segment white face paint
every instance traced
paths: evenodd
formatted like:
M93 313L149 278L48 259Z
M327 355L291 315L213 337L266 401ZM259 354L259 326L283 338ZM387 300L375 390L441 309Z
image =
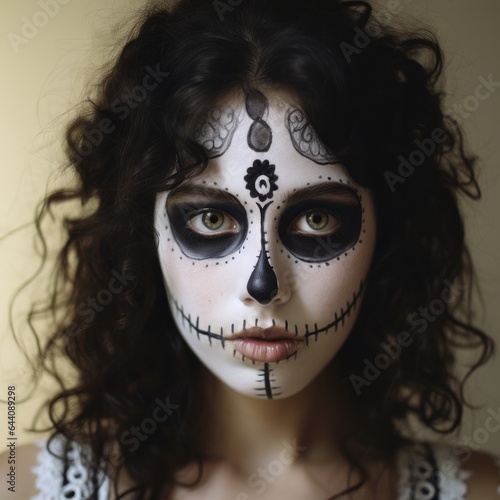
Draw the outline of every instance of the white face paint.
M375 244L376 223L373 202L369 191L355 184L341 164L334 164L299 110L280 101L269 102L257 92L244 103L234 102L223 112L217 108L212 115L212 121L200 129L197 140L206 147L211 158L207 169L172 192L158 194L154 221L159 235L158 253L172 313L181 334L199 359L222 381L238 392L259 398L281 398L295 394L309 384L334 357L351 331L359 310Z

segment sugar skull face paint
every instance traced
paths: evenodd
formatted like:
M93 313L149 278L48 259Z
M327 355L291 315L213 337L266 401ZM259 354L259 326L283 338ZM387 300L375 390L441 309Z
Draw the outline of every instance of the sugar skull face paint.
M373 202L369 191L355 184L346 171L323 146L299 109L278 98L270 99L256 91L241 101L234 100L215 109L200 126L197 140L207 149L210 159L207 170L173 190L156 196L155 225L159 234L158 253L172 313L181 334L197 356L215 376L238 392L260 398L279 398L293 395L309 384L336 355L352 328L358 313L374 249L376 226Z

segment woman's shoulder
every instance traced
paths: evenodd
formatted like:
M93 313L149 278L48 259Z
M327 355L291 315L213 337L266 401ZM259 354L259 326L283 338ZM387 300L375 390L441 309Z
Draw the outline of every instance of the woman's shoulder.
M413 498L420 498L446 500L496 500L500 498L500 459L491 454L441 443L418 442L401 450L398 456L399 476L399 500L409 500ZM67 443L63 438L59 437L51 441L39 440L33 443L16 447L15 453L5 452L0 455L0 475L7 478L7 488L11 487L9 498L23 500L31 499L36 500L55 498L63 491L73 493L75 498L85 498L92 478L83 461L85 449L75 443L70 443L67 447L69 460L67 464L52 454L48 448L57 455L61 454ZM99 500L107 499L109 491L108 478L100 476L100 481Z
M398 458L398 463L400 471L399 500L408 500L412 497L411 490L418 491L417 498L448 500L500 500L500 459L491 454L445 443L416 442L400 451Z
M482 500L498 500L500 497L500 458L487 453L479 452L471 452L470 457L467 462L463 464L464 472L469 475L467 480L468 490L468 499L473 500L479 499Z
M88 498L93 488L93 484L99 484L99 500L107 500L109 489L109 479L101 473L89 469L86 462L88 450L74 442L70 442L60 435L51 440L39 440L35 442L17 447L15 454L15 492L8 498L23 500L47 500L60 498L63 493L65 498ZM11 466L8 462L8 452L0 455L0 474L8 474ZM66 461L59 457L66 456Z

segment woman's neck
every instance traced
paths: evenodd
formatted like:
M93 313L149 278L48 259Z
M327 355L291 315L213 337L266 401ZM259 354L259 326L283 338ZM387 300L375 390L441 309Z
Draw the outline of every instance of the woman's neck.
M280 457L289 460L291 455L296 460L312 463L321 463L341 460L338 444L341 436L347 431L353 416L349 398L339 379L338 367L331 364L308 386L297 394L284 399L262 400L237 393L207 371L203 374L207 382L205 387L209 398L209 412L204 441L207 456L228 462L242 470L253 470L258 464L267 463Z

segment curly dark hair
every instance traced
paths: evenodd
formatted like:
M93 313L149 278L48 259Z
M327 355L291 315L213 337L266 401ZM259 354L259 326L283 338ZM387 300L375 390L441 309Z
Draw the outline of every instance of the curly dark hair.
M353 397L357 418L342 445L346 457L362 474L361 482L330 498L338 498L361 487L368 477L354 449L361 443L373 457L389 463L409 440L402 431L412 413L431 430L444 435L458 430L466 401L463 387L469 375L492 356L494 345L490 337L473 325L470 297L474 274L464 239L464 228L456 197L461 193L475 200L481 197L475 173L475 158L466 153L459 124L443 113L443 93L439 84L444 59L435 36L425 30L411 33L377 23L368 2L329 0L247 0L221 10L210 0L181 0L171 5L148 5L112 67L105 74L79 115L68 127L66 137L67 168L75 174L75 185L49 193L36 219L39 230L45 217L55 208L77 200L81 205L81 214L64 218L66 240L58 256L52 293L40 314L59 311L62 317L40 351L40 363L60 381L60 391L46 403L54 433L91 447L95 468L105 463L123 467L138 485L128 493L139 499L155 499L175 484L175 472L195 460L201 466L204 458L199 436L206 404L199 380L200 363L181 338L166 307L167 297L158 260L153 211L156 195L203 171L208 162L207 152L193 140L197 121L223 97L237 90L292 91L316 133L358 184L370 188L375 200L378 230L374 259L357 323L336 357L342 368L342 382ZM180 407L132 453L120 437L151 414L159 395L167 396ZM412 340L372 382L366 384L366 368L383 351L381 346L400 341L402 332ZM412 315L439 297L446 283L458 283L468 288L453 301L442 302L442 311L423 323ZM86 302L108 288L113 275L123 281L122 288L97 315ZM480 348L476 362L462 379L455 372L455 348ZM70 361L78 376L69 382L56 366L59 355Z

